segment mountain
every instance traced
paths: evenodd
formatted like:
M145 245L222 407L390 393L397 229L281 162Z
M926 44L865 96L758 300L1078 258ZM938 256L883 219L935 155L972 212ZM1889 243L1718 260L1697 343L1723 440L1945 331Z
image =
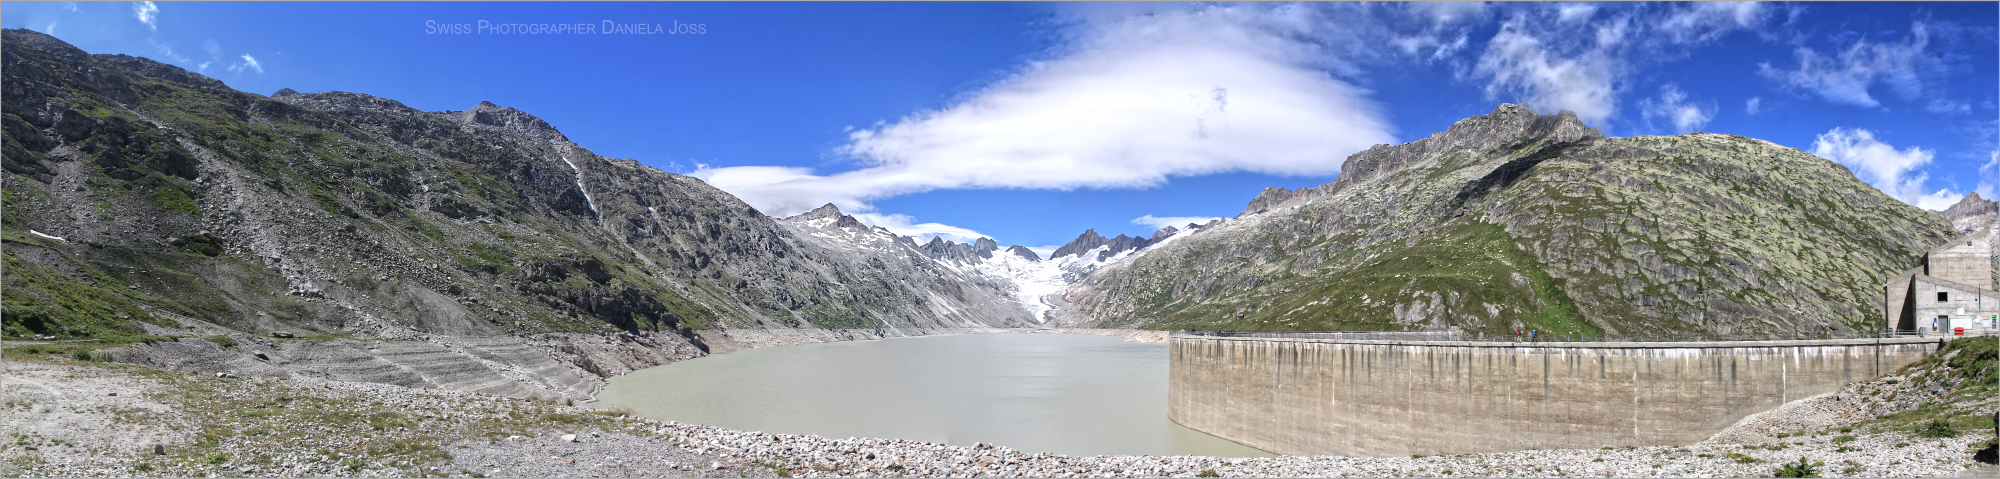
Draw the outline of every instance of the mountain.
M1885 196L1833 162L1761 140L1713 133L1607 139L1569 114L1540 115L1518 105L1502 105L1490 114L1458 121L1446 131L1402 145L1379 145L1347 159L1336 182L1300 190L1266 189L1238 216L1123 263L1107 265L1065 290L1059 323L1098 327L1313 330L1453 328L1497 333L1526 329L1554 332L1627 334L1661 330L1736 333L1878 329L1881 280L1912 265L1922 251L1956 235L1949 222Z
M1958 202L1943 211L1932 212L1952 223L1953 227L1962 233L1968 233L1991 225L2000 211L2000 201L1986 200L1980 197L1976 191L1968 194Z
M905 250L857 251L772 217L697 179L594 154L531 114L485 102L465 111L423 112L385 98L345 92L250 94L170 65L123 55L90 55L43 33L10 29L5 32L4 202L5 334L118 339L202 333L257 337L274 333L333 340L422 340L485 362L459 340L479 337L542 349L558 358L591 356L601 339L635 348L704 349L720 330L857 329L892 335L961 328L1025 326L1032 320L1000 291ZM593 373L643 366L645 361L575 366ZM832 226L852 227L851 217Z
M1123 252L1143 249L1178 232L1176 228L1169 226L1157 231L1147 238L1132 237L1121 234L1114 238L1104 238L1092 229L1087 230L1077 238L1054 251L1050 256L1054 258L1075 255L1082 255L1096 251L1095 256L1099 261ZM1195 225L1189 225L1192 230Z

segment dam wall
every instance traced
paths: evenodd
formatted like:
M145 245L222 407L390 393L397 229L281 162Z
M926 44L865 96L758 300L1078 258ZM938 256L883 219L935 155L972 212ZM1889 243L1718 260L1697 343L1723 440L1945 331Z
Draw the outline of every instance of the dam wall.
M1176 333L1170 337L1169 417L1178 424L1278 454L1377 457L1493 452L1533 449L1694 444L1748 416L1802 398L1833 392L1848 384L1881 376L1933 353L1941 343L1937 338L1697 342L1592 342L1546 343L1202 336Z

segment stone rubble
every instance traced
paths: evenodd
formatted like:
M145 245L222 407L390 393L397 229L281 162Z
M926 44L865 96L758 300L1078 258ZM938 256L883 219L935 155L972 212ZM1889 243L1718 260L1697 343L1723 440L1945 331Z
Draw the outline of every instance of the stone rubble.
M251 427L248 421L238 424L193 424L169 404L139 399L180 380L125 373L139 368L106 369L65 364L10 362L6 367L7 443L0 445L0 475L31 477L226 476L239 477L367 476L536 477L956 477L1196 477L1209 470L1220 476L1345 477L1718 477L1769 476L1780 465L1802 457L1823 462L1821 476L1913 477L1955 474L1973 465L1968 450L1986 437L1975 433L1952 439L1918 439L1902 433L1861 434L1851 442L1836 445L1833 434L1790 437L1756 445L1702 444L1689 446L1552 450L1394 458L1318 457L1232 458L1177 456L1074 456L1027 452L994 445L959 446L894 439L844 439L744 431L612 415L586 428L546 422L533 433L465 438L438 445L439 456L426 462L325 454L393 436L343 437L330 425L304 422L291 427L328 433L299 440L276 440L274 436L238 435L213 449L231 458L211 464L200 460L175 462L154 452L157 443L170 455L189 447L203 426L226 429ZM472 393L416 389L390 385L297 378L232 380L245 384L289 387L293 393L376 401L422 415L424 428L454 428L502 419L523 400ZM539 403L533 410L582 415L589 407ZM218 402L243 393L220 390ZM253 463L236 462L259 454L269 459ZM349 459L367 462L365 468L346 467Z

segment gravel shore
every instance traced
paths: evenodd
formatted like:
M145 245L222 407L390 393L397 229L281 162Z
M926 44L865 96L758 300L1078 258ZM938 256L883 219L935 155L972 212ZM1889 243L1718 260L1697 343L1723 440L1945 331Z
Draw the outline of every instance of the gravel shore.
M1778 465L1806 458L1823 462L1821 476L1911 477L1955 474L1973 465L1968 450L1987 437L1975 433L1952 439L1918 439L1899 432L1855 433L1858 438L1840 443L1832 432L1792 436L1754 445L1714 444L1668 447L1549 450L1404 458L1296 457L1230 459L1206 457L1104 456L1079 457L1023 452L992 445L956 446L891 439L843 439L750 432L650 420L617 413L542 401L384 385L312 380L231 379L53 358L5 363L6 444L0 447L0 474L33 477L190 476L267 477L329 476L572 477L975 477L1195 477L1208 470L1222 476L1312 476L1713 477L1770 476ZM151 444L164 444L166 455L155 455Z
M1893 433L1877 435L1836 446L1831 437L1803 438L1761 446L1724 445L1566 450L1546 450L1408 458L1292 457L1231 459L1207 457L1103 456L1081 457L1025 453L1002 447L982 445L964 447L885 439L833 439L736 431L701 426L668 424L667 433L684 439L684 447L699 453L714 453L728 459L764 462L798 477L975 477L1195 477L1208 470L1225 477L1493 477L1758 477L1771 475L1777 465L1804 457L1825 462L1821 476L1906 477L1952 474L1972 465L1967 448L1981 439L1920 440Z

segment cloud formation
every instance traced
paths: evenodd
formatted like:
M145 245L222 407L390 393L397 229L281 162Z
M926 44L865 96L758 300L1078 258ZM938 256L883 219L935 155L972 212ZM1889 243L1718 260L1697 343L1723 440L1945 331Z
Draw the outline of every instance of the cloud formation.
M260 74L265 73L259 62L252 55L245 54L240 57L242 61L231 65L227 69L232 72L239 74L247 70L253 70Z
M141 22L147 25L150 30L157 30L157 23L158 7L151 1L144 1L142 2L137 2L132 5L135 17ZM73 8L73 4L65 6Z
M1910 204L1929 209L1942 209L1951 203L1945 203L1943 207L1930 208L1944 196L1952 196L1951 201L1955 201L1960 194L1942 190L1926 195L1922 186L1929 176L1918 170L1931 162L1934 156L1932 151L1913 146L1900 150L1887 143L1877 140L1871 131L1864 129L1836 128L1817 137L1813 146L1813 154L1848 167L1859 178L1890 196Z
M1675 43L1691 43L1713 41L1736 29L1750 29L1762 24L1771 12L1760 2L1732 1L1727 2L1692 2L1683 9L1668 14L1665 19L1659 22L1659 30Z
M1930 42L1929 28L1924 22L1913 22L1911 31L1901 42L1879 43L1862 38L1837 54L1825 54L1807 47L1799 47L1793 52L1798 68L1790 69L1775 67L1769 62L1759 63L1759 74L1790 88L1803 91L1831 102L1871 108L1882 104L1868 89L1880 83L1904 98L1917 98L1925 92L1923 76L1944 69L1940 61L1923 53ZM1949 110L1950 104L1933 103Z
M1497 97L1504 93L1510 93L1538 110L1549 111L1567 110L1575 112L1586 124L1601 124L1616 112L1613 79L1622 68L1614 57L1603 51L1593 51L1566 58L1551 51L1523 20L1517 18L1503 24L1500 32L1492 38L1476 67L1475 74L1491 78L1485 89L1489 97Z
M191 61L189 58L176 54L170 45L149 40L156 49L158 54L176 63L186 64Z
M964 243L969 243L986 235L974 230L932 222L926 223L916 223L915 218L907 215L897 214L857 213L851 215L865 224L872 226L879 226L899 235L917 237L920 241L928 241L931 237L940 236L948 240Z
M805 168L755 166L699 169L691 173L773 215L793 214L831 201L845 210L871 211L870 200L939 189L994 188L1058 189L1151 187L1165 183L1171 177L1242 171L1284 175L1329 175L1337 173L1346 156L1376 144L1393 142L1388 125L1362 91L1320 70L1327 54L1317 38L1318 10L1302 6L1209 6L1074 24L1065 47L948 107L854 130L839 151L865 167L822 177Z
M1653 7L1603 9L1593 5L1565 4L1523 7L1505 20L1471 67L1459 73L1463 79L1483 82L1488 98L1526 103L1539 111L1573 110L1584 122L1602 127L1619 113L1619 93L1625 89L1626 78L1639 64L1666 61L1685 56L1687 48L1717 41L1731 32L1757 29L1772 17L1764 4L1751 2L1691 2Z
M2000 150L1994 150L1989 157L1989 161L1978 169L1982 179L1974 190L1989 200L2000 199L2000 191L1996 191L1996 184L1993 180L2000 171Z
M1676 84L1662 85L1660 97L1641 100L1642 116L1649 125L1655 118L1663 119L1672 125L1674 133L1679 134L1697 131L1704 126L1713 118L1717 108L1712 103L1706 106L1689 101L1687 94L1680 90ZM1754 98L1749 108L1755 109Z

